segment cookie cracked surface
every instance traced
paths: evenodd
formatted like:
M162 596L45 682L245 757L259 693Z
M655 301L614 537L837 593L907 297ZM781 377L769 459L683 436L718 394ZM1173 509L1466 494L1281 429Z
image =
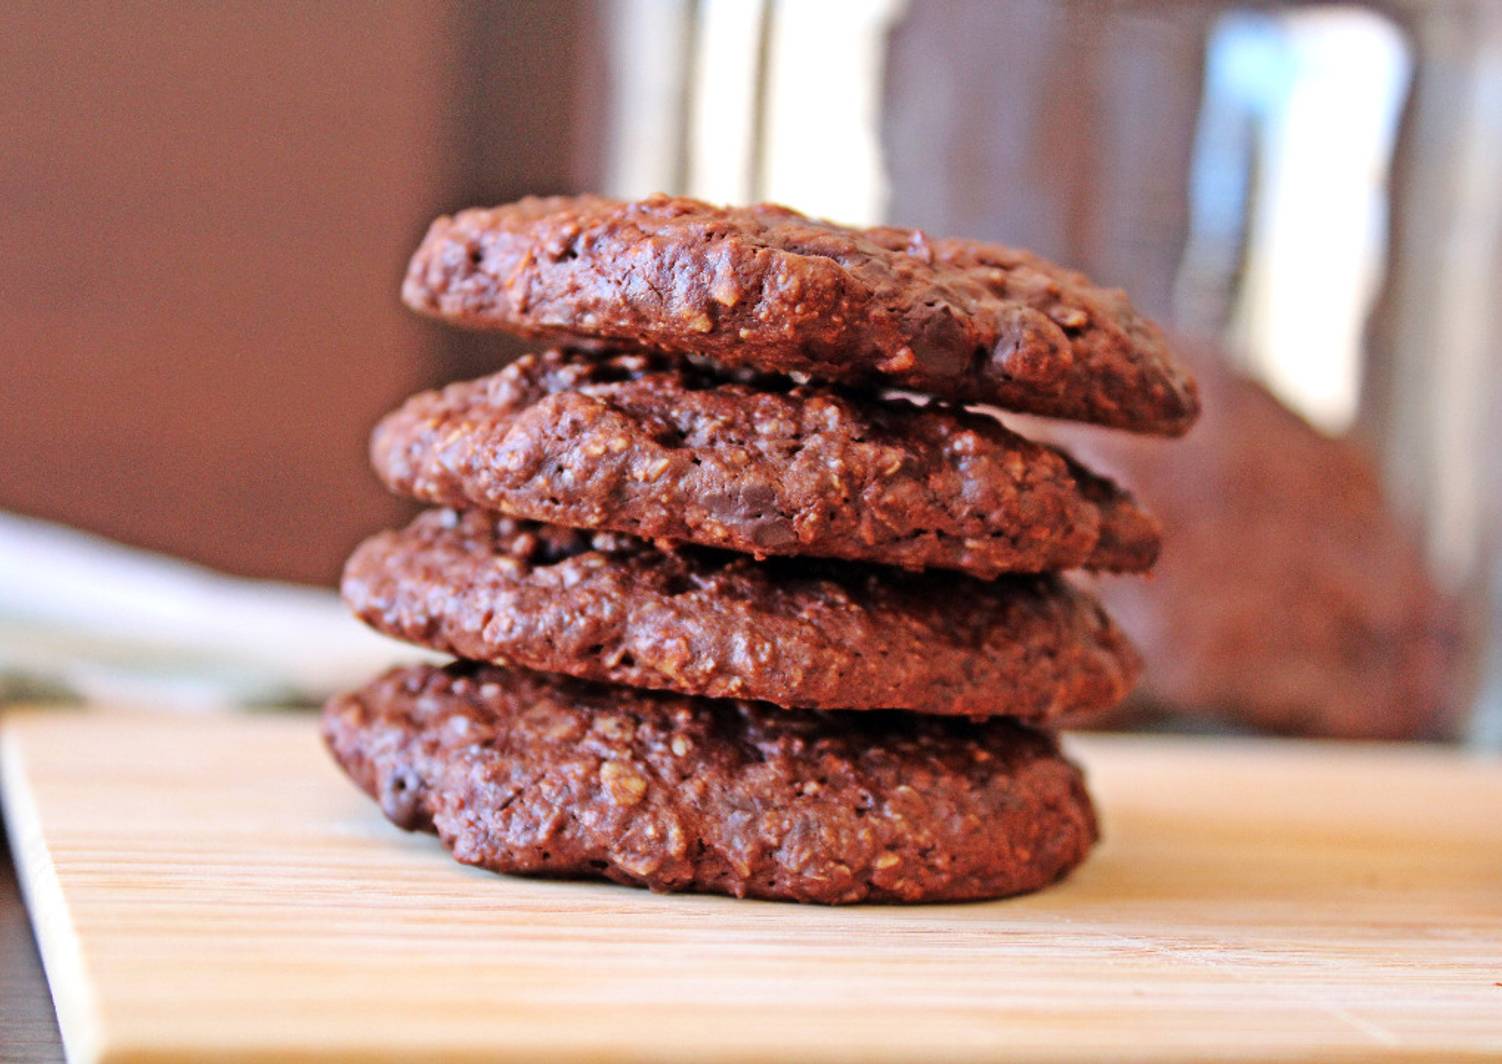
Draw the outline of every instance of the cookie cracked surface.
M772 380L728 381L691 367L644 355L592 357L553 351L524 357L496 375L417 395L380 423L371 440L372 465L391 489L434 504L489 509L516 517L719 547L756 554L837 557L913 568L949 568L981 576L1085 567L1105 571L1147 571L1158 557L1159 525L1127 494L1055 449L1030 442L987 415L896 399L853 398L831 389Z
M528 337L605 341L680 355L703 354L723 364L871 387L899 387L939 397L1165 435L1182 435L1199 413L1195 383L1171 358L1160 330L1132 308L1122 291L1097 287L1082 275L1025 251L967 240L930 238L920 231L895 227L846 228L773 205L727 208L664 195L630 203L589 195L526 199L497 208L468 210L436 219L410 263L402 294L411 308L465 327L504 329Z
M397 669L326 705L321 723L325 742L341 766L401 828L434 830L459 861L503 872L599 878L665 891L684 890L817 903L956 901L998 897L1046 887L1084 859L1098 832L1081 776L1049 736L1007 721L970 722L886 714L792 713L754 703L693 699L459 663Z
M663 550L646 541L617 534L592 534L480 513L439 510L420 515L406 530L378 533L355 550L346 567L341 591L353 613L380 632L458 657L693 695L758 699L790 707L861 710L900 709L929 714L1015 717L1033 722L1083 716L1121 701L1140 669L1136 653L1094 600L1056 577L1017 577L989 582L937 571L918 575L880 567L791 559L758 562L744 555L700 549Z

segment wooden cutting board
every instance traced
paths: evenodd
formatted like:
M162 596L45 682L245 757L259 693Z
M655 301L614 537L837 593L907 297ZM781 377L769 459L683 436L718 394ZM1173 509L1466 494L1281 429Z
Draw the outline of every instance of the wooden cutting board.
M319 746L310 716L184 716L13 712L1 731L6 812L70 1053L76 1061L320 1057L594 1060L830 1060L1375 1059L1495 1058L1502 1053L1502 771L1496 763L1438 751L1196 739L1097 737L1074 740L1103 808L1107 838L1090 862L1062 887L1024 899L968 906L817 908L498 877L453 865L434 838L398 832L338 774Z

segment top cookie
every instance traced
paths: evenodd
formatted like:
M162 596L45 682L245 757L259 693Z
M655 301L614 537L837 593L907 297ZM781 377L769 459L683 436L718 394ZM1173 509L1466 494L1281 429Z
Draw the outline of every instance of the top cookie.
M1161 332L1132 309L1122 292L1095 287L1085 277L1026 252L972 241L930 238L920 231L893 227L849 229L771 205L723 209L690 199L656 196L637 203L584 196L526 199L494 209L471 209L435 221L412 260L402 292L409 307L463 326L507 329L525 336L609 341L754 368L874 387L897 387L957 400L1165 435L1182 435L1199 414L1195 383L1168 355Z

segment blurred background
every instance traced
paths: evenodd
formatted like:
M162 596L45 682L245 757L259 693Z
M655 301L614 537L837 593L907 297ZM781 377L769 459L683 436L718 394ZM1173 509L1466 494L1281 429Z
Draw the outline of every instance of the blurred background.
M301 702L399 655L343 617L328 587L357 539L406 515L366 470L363 445L371 424L412 390L494 369L520 349L499 337L455 334L403 312L396 293L406 257L435 213L535 193L673 191L729 202L770 199L846 223L890 222L1029 247L1130 291L1138 306L1174 331L1205 385L1206 419L1183 443L1034 423L1126 481L1168 525L1161 575L1100 588L1148 654L1149 672L1133 708L1113 722L1319 735L1502 742L1498 551L1502 430L1502 9L1494 0L1392 0L1380 3L1235 3L1218 0L607 0L11 3L0 9L0 324L0 698L98 696L209 702Z

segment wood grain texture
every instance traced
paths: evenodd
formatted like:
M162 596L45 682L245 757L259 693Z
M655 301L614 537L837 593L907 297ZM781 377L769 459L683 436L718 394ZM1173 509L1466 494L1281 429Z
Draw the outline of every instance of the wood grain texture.
M832 910L500 877L454 866L434 838L400 834L333 769L305 716L201 718L13 713L2 730L6 815L74 1060L269 1058L297 1052L343 1058L794 1059L1210 1060L1495 1058L1502 1050L1502 779L1498 764L1432 750L1095 736L1072 744L1088 765L1105 817L1106 843L1063 887L1028 898L982 905Z

